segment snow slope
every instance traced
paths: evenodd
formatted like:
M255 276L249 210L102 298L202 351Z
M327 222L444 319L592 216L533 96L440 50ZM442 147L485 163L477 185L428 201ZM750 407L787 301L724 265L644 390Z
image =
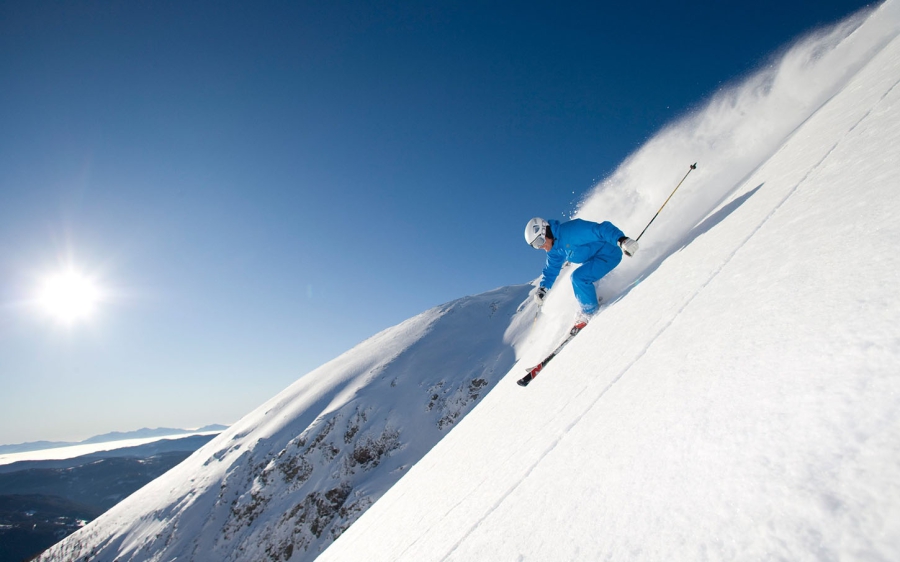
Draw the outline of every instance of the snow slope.
M608 307L525 391L513 384L518 368L318 560L410 560L900 560L900 254L900 60L898 4L891 1L847 39L858 44L887 28L889 40L856 75L745 177L720 208L683 235L673 252L622 299ZM581 215L598 219L600 206L588 199ZM681 201L698 195L688 190Z
M895 0L800 41L769 67L720 93L706 107L661 132L585 199L577 214L592 220L610 219L635 237L694 160L699 166L641 241L642 249L597 287L608 304L601 314L526 390L514 382L553 345L570 324L575 303L564 271L535 325L529 285L507 287L430 310L376 336L303 378L236 424L180 465L46 553L40 560L146 561L312 560L340 534L319 560L862 559L900 559L900 492L894 478L900 458L897 264L900 233L891 213L897 207L900 74L900 8Z

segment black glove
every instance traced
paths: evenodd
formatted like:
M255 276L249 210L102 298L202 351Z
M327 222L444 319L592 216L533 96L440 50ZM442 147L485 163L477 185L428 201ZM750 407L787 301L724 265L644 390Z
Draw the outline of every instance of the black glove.
M540 305L542 304L545 297L547 293L547 289L541 285L533 295L534 300Z

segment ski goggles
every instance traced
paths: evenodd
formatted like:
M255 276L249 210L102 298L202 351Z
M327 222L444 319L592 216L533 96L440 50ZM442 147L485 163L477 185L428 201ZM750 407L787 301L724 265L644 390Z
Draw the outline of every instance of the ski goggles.
M546 238L544 234L539 234L531 241L530 245L535 249L541 249L546 242Z

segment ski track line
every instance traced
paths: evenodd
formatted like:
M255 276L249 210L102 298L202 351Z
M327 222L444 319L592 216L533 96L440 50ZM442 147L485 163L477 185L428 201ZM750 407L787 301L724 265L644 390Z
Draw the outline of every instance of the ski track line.
M562 441L566 436L600 401L611 388L622 378L647 354L654 344L674 323L677 319L691 304L728 265L746 244L771 220L784 205L799 189L826 161L846 137L856 129L894 89L900 83L899 79L885 92L861 118L846 131L824 155L788 192L782 199L714 271L709 277L657 333L650 340L645 348L616 376L607 385L581 414L575 417L572 421L528 469L520 480L514 484L474 523L442 558L441 562L448 560L464 541L520 487L546 456L550 454ZM580 395L590 387L586 386L576 396Z

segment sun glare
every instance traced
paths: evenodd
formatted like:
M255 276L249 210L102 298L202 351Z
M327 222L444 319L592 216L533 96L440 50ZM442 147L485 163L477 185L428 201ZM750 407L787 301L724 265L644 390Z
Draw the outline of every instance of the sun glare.
M45 280L40 290L39 299L40 304L44 311L63 323L70 324L87 318L91 316L100 300L100 292L95 282L83 275L71 270L53 275Z

